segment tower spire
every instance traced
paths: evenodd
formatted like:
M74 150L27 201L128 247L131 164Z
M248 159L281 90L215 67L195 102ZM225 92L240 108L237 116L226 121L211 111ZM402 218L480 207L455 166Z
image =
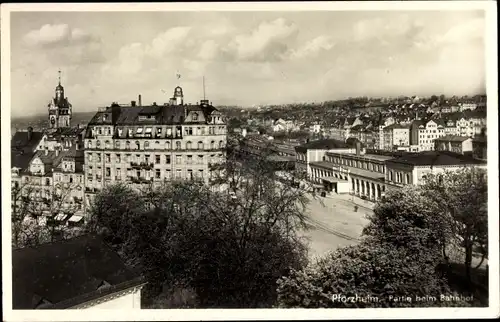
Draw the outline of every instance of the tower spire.
M61 70L59 70L58 73L58 84L61 85Z

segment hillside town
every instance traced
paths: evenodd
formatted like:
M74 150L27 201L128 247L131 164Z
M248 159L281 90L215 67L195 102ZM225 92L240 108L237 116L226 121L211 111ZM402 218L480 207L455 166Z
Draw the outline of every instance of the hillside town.
M178 180L199 180L207 184L214 178L213 165L225 161L227 147L244 157L260 156L272 161L282 178L294 171L306 174L302 187L308 181L312 190L322 196L342 200L343 196L352 196L349 201L355 210L360 206L370 209L390 191L397 191L405 186L422 184L427 175L457 170L465 167L486 169L487 149L485 95L459 99L442 97L434 101L415 97L391 102L372 108L372 104L344 106L345 102L332 102L315 106L269 107L250 110L223 107L219 110L205 99L196 104L185 103L182 88L177 86L170 101L164 104L143 105L141 95L129 104L114 103L98 110L87 124L73 126L71 119L74 111L60 81L48 106L47 128L37 132L30 127L13 135L11 144L12 190L12 212L17 221L13 233L15 246L44 244L43 238L34 227L50 227L49 241L80 240L73 247L86 247L87 243L103 243L98 238L81 236L90 215L95 196L106 187L121 182L136 188ZM69 307L47 299L48 295L30 307L22 308ZM136 287L129 301L133 307L138 307L140 287ZM25 255L22 247L14 254L33 265L35 257ZM86 308L104 304L97 298L94 304L86 303ZM316 121L322 109L325 113L324 121ZM269 115L289 115L285 118L270 119ZM28 277L21 274L16 281L24 281ZM80 307L83 303L71 302L72 307ZM111 282L103 280L100 287ZM122 265L117 258L115 265ZM56 248L65 246L55 243Z
M496 255L489 242L497 236L492 233L491 189L497 177L491 143L496 141L495 114L496 108L486 67L484 25L489 16L480 10L406 11L216 11L140 11L92 12L17 12L10 15L11 64L8 101L10 128L2 126L2 139L10 144L10 161L3 170L11 182L2 186L4 205L4 234L10 237L4 292L10 320L51 320L54 310L65 310L82 321L90 317L75 310L94 310L98 319L109 319L103 309L140 321L144 313L186 312L197 312L197 319L211 319L201 308L248 319L257 308L279 313L279 309L348 309L376 318L367 308L408 312L405 308L442 308L454 313L495 309ZM340 310L309 310L312 316Z

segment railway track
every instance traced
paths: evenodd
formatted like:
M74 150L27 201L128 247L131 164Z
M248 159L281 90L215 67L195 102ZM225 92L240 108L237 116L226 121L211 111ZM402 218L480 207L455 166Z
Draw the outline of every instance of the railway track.
M323 231L334 235L347 240L359 242L361 240L358 238L356 238L340 232L331 228L320 222L311 218L306 218L306 222L312 226Z

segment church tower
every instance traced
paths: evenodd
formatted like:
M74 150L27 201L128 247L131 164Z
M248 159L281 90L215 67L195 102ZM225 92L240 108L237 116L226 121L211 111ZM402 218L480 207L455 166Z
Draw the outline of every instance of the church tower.
M49 128L54 129L69 127L71 126L72 110L72 106L69 102L67 98L64 94L64 88L61 84L61 71L59 71L59 81L57 86L55 90L55 97L51 101L48 106L49 110Z

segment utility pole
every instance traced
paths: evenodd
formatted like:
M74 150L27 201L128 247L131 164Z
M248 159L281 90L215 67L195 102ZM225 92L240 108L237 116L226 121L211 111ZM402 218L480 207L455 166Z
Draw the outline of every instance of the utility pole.
M205 90L205 76L203 76L203 99L206 100L206 96L205 93L206 95Z

